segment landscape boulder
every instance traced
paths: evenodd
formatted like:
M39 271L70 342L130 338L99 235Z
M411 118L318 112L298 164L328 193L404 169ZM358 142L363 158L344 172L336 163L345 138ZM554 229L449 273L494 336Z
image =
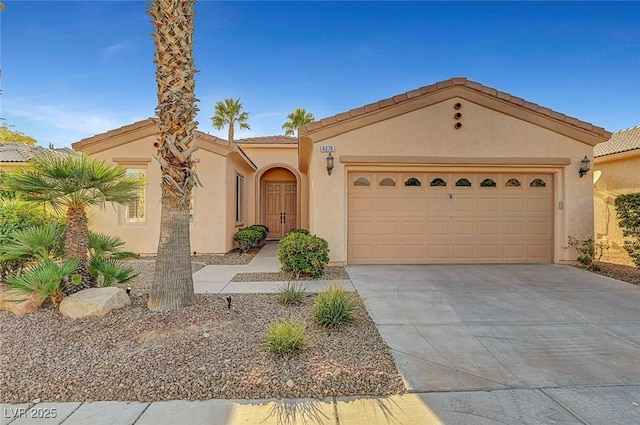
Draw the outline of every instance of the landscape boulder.
M25 314L33 312L42 306L45 298L39 297L32 293L30 296L12 290L8 290L0 293L0 310L10 311L17 316L21 316Z
M64 298L60 305L60 312L65 316L71 318L80 318L90 316L104 316L112 310L124 307L132 303L125 290L117 287L105 287L103 288L92 288L80 291Z

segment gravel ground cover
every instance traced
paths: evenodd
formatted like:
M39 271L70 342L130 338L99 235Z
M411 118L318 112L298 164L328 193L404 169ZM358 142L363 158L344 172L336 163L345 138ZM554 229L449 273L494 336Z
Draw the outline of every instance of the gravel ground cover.
M200 263L207 265L243 265L248 264L255 255L260 251L261 247L257 247L255 248L251 248L247 253L243 253L237 248L225 254L207 254L197 253L191 256L193 262ZM142 258L146 260L155 260L155 255Z
M634 264L631 258L626 251L616 250L606 250L604 253L600 263L601 267L601 270L593 272L606 276L634 284L640 285L640 270ZM583 265L577 265L581 268L585 268Z
M271 282L276 281L302 281L315 280L309 276L303 275L297 280L294 273L274 272L257 272L255 273L239 273L234 276L231 281L234 282L256 282L267 281ZM325 269L325 273L318 279L325 280L336 280L349 279L349 276L344 267L340 266L329 266Z
M405 388L387 348L359 298L356 312L357 324L327 333L312 321L313 295L308 295L300 306L284 307L277 303L275 294L232 295L232 310L227 309L226 295L198 295L196 304L180 312L152 313L146 307L154 265L154 261L138 260L131 263L141 275L124 285L132 288L132 305L98 318L67 319L50 306L22 317L15 317L7 312L0 312L0 401L8 403L21 403L39 399L44 402L55 401L127 400L154 401L174 399L320 397L339 395L385 395L405 392ZM309 344L301 353L285 358L270 354L261 346L268 324L284 318L297 318L306 324Z

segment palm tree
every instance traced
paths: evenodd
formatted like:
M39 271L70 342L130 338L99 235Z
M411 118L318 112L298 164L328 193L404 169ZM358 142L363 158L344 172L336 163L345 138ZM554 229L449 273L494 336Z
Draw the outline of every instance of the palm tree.
M87 255L89 243L87 211L87 207L101 205L107 202L125 203L136 200L141 184L137 178L126 174L125 170L113 165L82 155L73 154L60 156L48 155L39 157L32 161L29 167L15 169L5 174L3 184L6 189L20 192L23 200L50 205L56 212L64 212L66 219L65 242L65 258L76 259L79 265L78 271L82 276L82 287L91 286L92 279L86 268L88 261Z
M212 118L212 123L215 128L219 130L228 124L228 141L233 142L234 140L234 127L236 122L239 126L239 129L250 129L248 122L248 112L242 112L243 106L239 98L236 100L228 98L221 102L217 102L215 106L215 114Z
M294 135L296 131L299 127L303 126L315 120L313 113L307 113L304 108L296 108L295 111L287 116L288 121L283 124L282 127L285 131L286 136Z
M197 112L195 93L195 68L193 56L194 12L195 0L153 0L149 5L148 14L153 18L154 31L156 75L158 104L155 111L158 117L159 140L158 157L162 172L161 225L154 279L148 303L149 309L155 311L178 310L195 302L190 254L190 239L189 226L190 222L189 203L191 193L198 180L194 169L195 159L191 156L197 149L194 143L196 123L194 119Z

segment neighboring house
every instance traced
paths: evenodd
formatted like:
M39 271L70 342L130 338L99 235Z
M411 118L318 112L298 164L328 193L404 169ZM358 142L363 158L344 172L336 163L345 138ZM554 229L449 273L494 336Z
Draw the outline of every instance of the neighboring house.
M618 223L614 202L618 195L628 193L640 193L640 126L631 128L614 133L608 142L598 144L594 149L594 194L595 236L597 241L606 242L613 249L623 249L623 235Z
M567 236L590 237L593 227L593 191L591 174L582 179L578 173L583 157L592 158L593 147L612 135L603 129L463 78L452 78L300 127L298 140L281 136L246 139L231 143L198 131L197 171L204 188L196 188L193 202L192 251L218 253L232 249L232 235L238 227L262 222L271 228L270 237L281 238L290 228L305 228L329 241L331 262L352 264L489 263L558 262L575 259L575 254L567 249ZM156 124L152 118L72 144L75 149L123 166L149 180L140 203L96 216L95 228L125 238L129 249L143 253L155 253L158 238L160 214L159 167L152 158L156 151Z
M61 155L73 153L73 150L66 148L45 148L41 146L32 146L20 143L2 142L0 145L0 172L5 172L17 167L25 167L30 161L36 157L44 155Z

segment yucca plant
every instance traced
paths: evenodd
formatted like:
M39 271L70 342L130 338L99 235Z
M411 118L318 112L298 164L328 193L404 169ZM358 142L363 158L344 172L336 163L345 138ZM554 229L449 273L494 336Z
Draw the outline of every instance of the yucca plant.
M63 298L62 283L64 279L69 278L72 273L77 269L79 262L74 259L64 261L62 264L58 264L48 259L24 270L21 274L7 278L7 286L12 290L27 295L27 297L35 293L37 297L44 298L51 297L53 304L57 306Z

